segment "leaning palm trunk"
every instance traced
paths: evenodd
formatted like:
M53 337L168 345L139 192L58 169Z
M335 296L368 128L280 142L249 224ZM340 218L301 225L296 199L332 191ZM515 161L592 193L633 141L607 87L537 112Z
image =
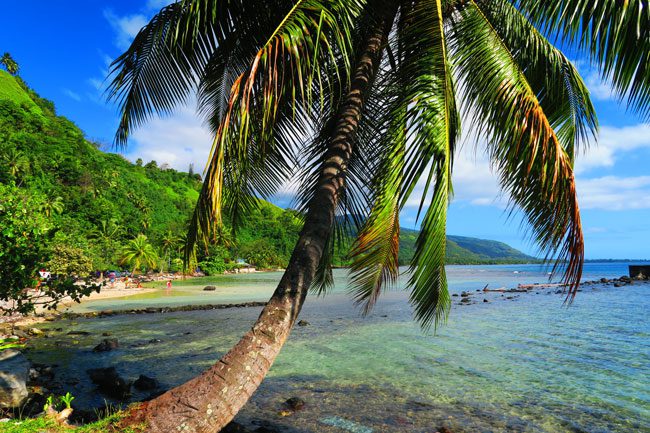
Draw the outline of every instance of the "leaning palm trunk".
M277 288L254 325L224 357L199 376L171 390L155 399L134 408L134 415L127 422L146 422L148 432L163 433L179 431L188 432L217 432L230 422L249 399L261 383L289 335L301 309L332 231L337 203L343 188L346 168L352 152L352 146L361 116L365 94L377 71L381 56L382 47L385 43L395 15L395 9L377 24L374 31L368 37L365 48L358 60L348 93L343 100L335 129L322 165L317 188L308 208L304 226L287 268Z

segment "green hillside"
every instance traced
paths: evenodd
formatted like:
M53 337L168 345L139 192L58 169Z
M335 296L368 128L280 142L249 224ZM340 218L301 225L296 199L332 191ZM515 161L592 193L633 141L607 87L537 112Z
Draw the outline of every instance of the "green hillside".
M451 236L447 236L446 256L448 264L494 264L517 263L529 263L534 262L538 260L515 249L504 243L496 241L469 237ZM413 256L416 241L419 231L402 228L400 239L400 251L399 260L400 264L408 264Z
M66 118L56 115L54 103L41 98L20 79L0 70L0 184L6 194L23 195L37 200L39 209L25 209L26 212L44 211L53 227L51 245L66 245L79 249L91 260L94 269L119 268L122 248L139 234L144 234L157 250L160 261L180 267L178 251L201 186L200 175L179 172L164 166L159 167L155 161L133 164L118 154L102 152L97 144L86 139L82 131ZM227 263L241 257L263 267L282 266L288 258L299 228L299 222L293 213L264 202L259 210L242 228L237 242L232 242L227 229L223 234L225 247L211 249L207 254L201 250L198 259L214 272L225 269Z

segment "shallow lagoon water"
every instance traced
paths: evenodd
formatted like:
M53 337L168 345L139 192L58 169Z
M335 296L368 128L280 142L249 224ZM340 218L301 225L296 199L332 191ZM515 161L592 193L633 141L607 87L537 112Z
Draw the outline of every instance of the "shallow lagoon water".
M641 284L619 288L598 285L584 290L569 309L562 306L563 297L548 289L507 299L499 293L475 294L475 305L459 306L455 301L448 323L435 331L423 332L413 321L405 292L389 292L366 319L360 316L345 293L345 271L336 271L337 289L325 298L310 297L300 317L311 325L296 328L261 388L237 418L246 425L268 425L287 432L345 432L354 427L373 432L432 432L444 424L459 432L650 432L650 325L647 318L649 285ZM115 365L124 377L135 378L142 373L154 376L169 387L198 374L239 339L259 313L259 308L239 309L122 316L48 324L50 328L64 327L61 333L53 332L50 338L33 340L32 358L37 362L58 363L57 376L63 387L78 396L77 401L92 407L104 404L86 378L85 368ZM106 300L81 305L82 309L130 308L134 306L255 300L267 298L280 274L268 273L211 279L218 292L202 292L205 281L189 280L185 286L175 282L177 296L140 296L124 301ZM448 267L451 291L482 289L488 282L492 288L545 281L546 272L535 265ZM585 279L625 275L626 267L619 264L587 264ZM296 395L308 402L305 410L285 418L277 415L285 399ZM90 351L105 331L120 341L121 349L101 355ZM67 336L69 330L88 330L89 336Z

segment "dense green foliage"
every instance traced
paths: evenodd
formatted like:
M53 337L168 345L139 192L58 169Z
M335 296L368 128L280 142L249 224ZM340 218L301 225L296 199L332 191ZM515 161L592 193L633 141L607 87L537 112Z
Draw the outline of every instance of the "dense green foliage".
M85 270L90 260L93 271L122 268L131 271L134 265L143 269L181 270L184 264L179 261L188 219L196 201L201 184L200 175L158 166L155 161L131 163L119 155L102 152L98 144L88 141L75 125L63 117L57 116L52 103L41 98L19 78L0 70L0 185L16 184L17 190L39 202L29 206L38 209L53 229L46 246L67 249L58 255L60 261L47 264L61 268L75 263ZM301 224L292 211L284 211L266 202L261 202L260 209L238 229L236 241L228 228L217 241L221 247L198 252L197 260L212 272L221 272L237 265L230 265L240 259L262 268L285 266ZM152 260L134 260L129 255L129 244L140 235L145 235L158 258L154 264ZM47 265L44 259L39 265Z
M50 218L42 211L43 197L37 194L32 194L13 185L0 185L0 312L9 313L15 311L23 313L32 311L35 305L51 307L64 297L68 296L76 300L99 287L91 284L76 285L77 278L72 276L71 265L75 275L83 277L90 273L89 261L81 250L73 247L57 245L53 242L57 231ZM51 265L51 278L40 283L38 271L46 264ZM37 286L39 291L29 291L24 289Z

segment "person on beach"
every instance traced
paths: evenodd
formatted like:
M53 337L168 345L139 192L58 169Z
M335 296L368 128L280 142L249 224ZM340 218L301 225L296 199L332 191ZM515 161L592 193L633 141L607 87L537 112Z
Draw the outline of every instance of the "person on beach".
M170 280L168 280L166 286L167 284L167 290L170 291L171 291L172 285L172 281Z

